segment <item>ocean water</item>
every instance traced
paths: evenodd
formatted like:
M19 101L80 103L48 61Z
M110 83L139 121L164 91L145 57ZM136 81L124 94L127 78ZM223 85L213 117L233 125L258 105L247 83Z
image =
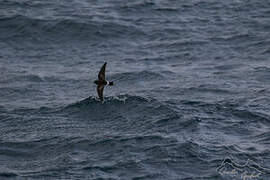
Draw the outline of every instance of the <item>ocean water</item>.
M118 0L34 0L0 0L0 180L17 180L56 179L67 180L86 179L103 180L266 180L270 178L270 0L264 0L151 0L126 1ZM114 80L115 86L106 87L104 93L105 99L103 103L98 100L94 81L100 68L107 61L106 75L108 80Z

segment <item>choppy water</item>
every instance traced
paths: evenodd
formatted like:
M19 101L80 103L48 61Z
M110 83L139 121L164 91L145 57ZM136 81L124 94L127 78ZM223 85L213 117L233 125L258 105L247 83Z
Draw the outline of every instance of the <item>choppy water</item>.
M196 0L147 0L131 1L109 0L50 0L46 1L16 0L0 0L0 179L79 179L148 180L152 179L185 180L270 179L270 10L270 0L232 0L224 1L212 0L208 1ZM115 86L105 88L105 100L103 104L97 100L94 82L100 67L107 60L107 80L115 80Z

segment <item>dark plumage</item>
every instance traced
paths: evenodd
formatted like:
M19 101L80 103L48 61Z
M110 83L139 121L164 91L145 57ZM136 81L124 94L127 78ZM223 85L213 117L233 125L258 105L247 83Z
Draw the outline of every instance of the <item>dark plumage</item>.
M105 77L106 63L107 65L106 61L103 66L101 68L98 75L98 80L95 80L94 82L97 86L97 92L100 99L101 100L103 100L103 91L105 86L107 85L112 86L113 84L113 82L110 82L106 81Z

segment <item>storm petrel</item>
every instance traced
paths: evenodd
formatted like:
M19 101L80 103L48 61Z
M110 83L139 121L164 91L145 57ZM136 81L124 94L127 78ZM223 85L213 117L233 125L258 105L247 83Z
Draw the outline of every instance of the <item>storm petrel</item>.
M103 66L101 68L98 75L98 80L95 80L94 82L97 86L97 92L99 97L102 102L103 100L103 92L104 88L106 85L113 86L113 81L109 82L110 81L106 81L105 76L105 71L107 62L105 62Z

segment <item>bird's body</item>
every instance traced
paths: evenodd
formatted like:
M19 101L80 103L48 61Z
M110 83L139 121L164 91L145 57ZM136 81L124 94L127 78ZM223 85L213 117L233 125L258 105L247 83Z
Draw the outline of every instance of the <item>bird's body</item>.
M108 84L108 81L104 81L96 80L93 82L97 85L104 85L104 86Z
M112 86L113 84L113 82L110 82L106 81L105 76L106 63L107 65L106 61L103 66L102 66L98 75L98 80L95 80L94 82L97 86L97 92L100 99L101 100L103 100L103 91L105 86L107 85Z

